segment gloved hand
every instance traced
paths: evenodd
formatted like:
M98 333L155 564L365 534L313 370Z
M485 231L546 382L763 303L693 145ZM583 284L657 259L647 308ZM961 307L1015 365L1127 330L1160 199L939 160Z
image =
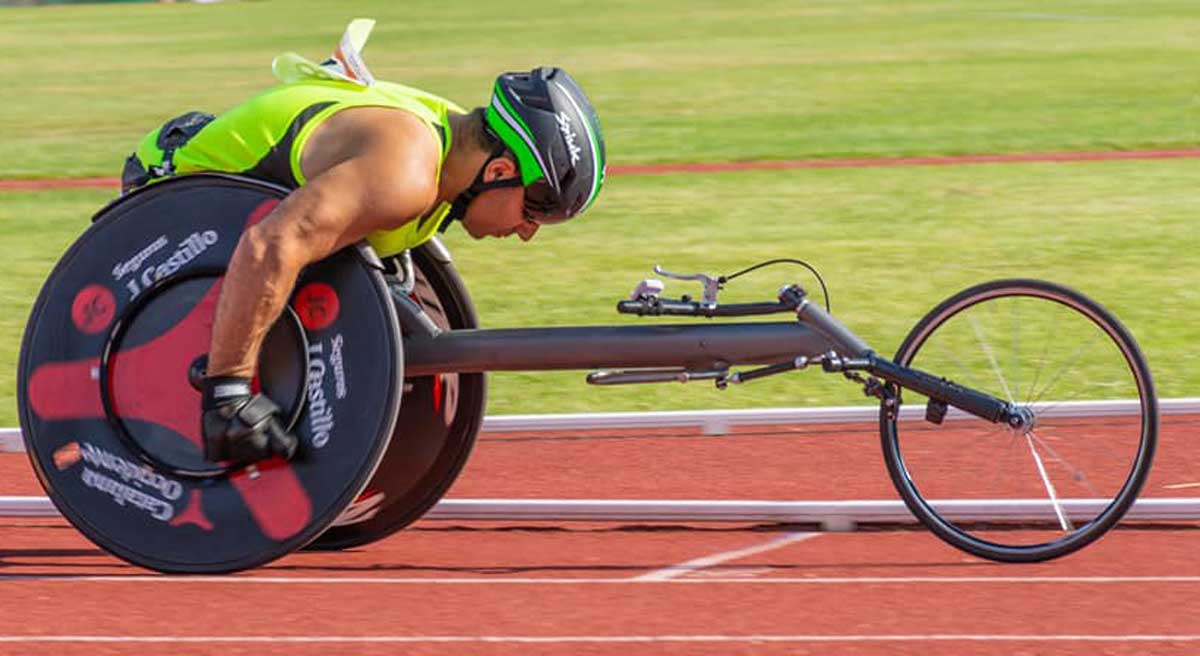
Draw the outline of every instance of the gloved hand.
M247 463L279 455L290 460L299 448L299 439L286 431L280 418L281 409L263 394L251 394L250 379L227 376L217 376L204 379L202 387L202 432L205 459L213 462L230 461L237 463Z

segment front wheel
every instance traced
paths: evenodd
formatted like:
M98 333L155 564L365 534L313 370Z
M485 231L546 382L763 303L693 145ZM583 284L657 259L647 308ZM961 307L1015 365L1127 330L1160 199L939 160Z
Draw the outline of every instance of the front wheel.
M1133 337L1109 312L1082 294L1062 286L1034 280L999 280L969 288L939 305L914 326L894 357L898 364L929 372L1029 409L1036 419L1030 428L1014 430L950 408L940 424L926 419L928 399L911 391L896 392L897 410L885 404L881 411L881 444L889 473L903 500L917 518L943 540L972 554L998 561L1029 562L1055 558L1082 548L1109 530L1132 505L1148 474L1157 440L1157 401L1149 369Z

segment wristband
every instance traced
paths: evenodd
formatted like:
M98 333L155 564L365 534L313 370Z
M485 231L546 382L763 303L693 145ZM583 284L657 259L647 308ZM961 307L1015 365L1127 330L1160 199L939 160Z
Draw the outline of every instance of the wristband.
M219 406L233 399L246 398L252 396L251 379L243 377L231 376L213 376L204 379L202 393L202 408L207 409Z

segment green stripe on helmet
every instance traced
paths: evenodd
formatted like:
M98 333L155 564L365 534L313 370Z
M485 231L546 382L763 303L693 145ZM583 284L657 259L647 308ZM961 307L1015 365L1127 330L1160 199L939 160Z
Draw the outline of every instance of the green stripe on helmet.
M515 120L526 135L532 136L533 132L520 114L515 109L507 97L504 89L500 85L498 81L494 86L493 99L498 99L501 103L508 116Z
M502 115L494 102L485 111L486 120L488 124L517 158L523 185L527 186L544 177L549 179L540 162L540 158L530 145L527 137L518 132L508 120Z
M515 109L509 100L505 91L497 81L494 88L494 98L499 100L502 107L497 107L499 118L508 119L511 126L518 135L522 137L522 141L536 160L537 166L536 170L529 167L522 166L522 176L523 184L527 186L533 182L543 177L550 181L550 172L547 168L535 141L533 137L533 131ZM517 125L511 124L514 119ZM557 186L557 180L552 182ZM535 170L541 173L536 175Z

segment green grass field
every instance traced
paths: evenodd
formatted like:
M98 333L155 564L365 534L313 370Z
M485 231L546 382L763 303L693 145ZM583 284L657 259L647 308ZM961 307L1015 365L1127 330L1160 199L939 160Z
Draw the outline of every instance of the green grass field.
M778 2L748 10L721 3L521 3L523 18L483 19L474 4L249 2L212 5L119 5L0 10L0 46L23 55L0 60L0 81L10 100L0 105L0 178L114 175L137 137L166 117L193 107L218 111L270 83L269 59L283 49L323 58L351 16L373 16L381 21L365 54L376 75L421 86L470 104L482 102L495 72L554 61L572 70L598 104L613 163L1180 147L1196 145L1200 81L1200 6L1183 2L897 2ZM967 285L1002 276L1041 277L1078 287L1115 311L1143 343L1163 397L1200 396L1200 358L1192 352L1200 310L1199 233L1194 226L1199 162L1175 161L811 170L611 178L596 206L584 220L540 233L534 242L472 242L457 228L446 236L488 327L627 322L612 307L656 262L673 269L724 273L770 257L801 257L820 267L832 289L834 313L885 354L893 351L913 323L936 302ZM815 371L719 392L704 384L590 388L574 373L495 375L489 411L500 413L863 403L856 387ZM43 277L109 192L81 190L0 194L0 247L7 256L0 288L0 372L13 372L24 320ZM726 300L764 300L784 281L812 282L800 270L770 269L731 286ZM15 425L14 375L0 375L0 425Z
M291 49L316 60L329 55L349 18L368 15L380 21L365 54L377 76L419 86L469 105L485 102L495 73L551 62L571 70L593 97L605 126L614 163L1181 146L1197 143L1197 82L1200 78L1200 4L1186 0L1151 0L1134 3L1093 0L959 2L952 0L769 0L749 6L711 0L516 2L507 16L487 15L477 3L416 0L408 2L233 2L210 5L88 5L0 10L0 84L8 101L0 104L0 178L114 174L137 137L176 113L193 108L220 111L272 83L270 61L277 53Z

